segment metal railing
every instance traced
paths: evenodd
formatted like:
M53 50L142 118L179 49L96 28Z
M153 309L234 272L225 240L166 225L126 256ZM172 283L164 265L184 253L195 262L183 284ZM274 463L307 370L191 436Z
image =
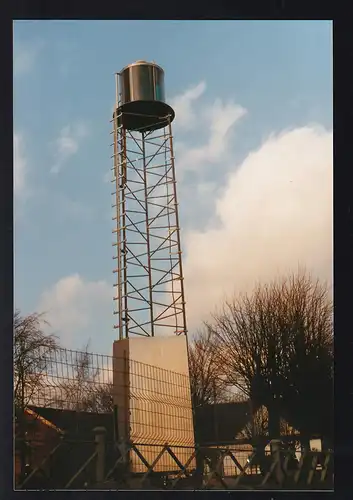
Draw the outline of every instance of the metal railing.
M249 450L241 450L228 447L213 448L200 446L190 447L170 447L167 442L162 446L156 445L155 459L151 461L143 450L144 444L119 441L114 446L106 440L106 429L97 426L93 431L95 439L91 441L93 447L79 463L75 464L69 475L62 474L62 460L70 461L70 457L67 453L67 446L74 444L64 436L39 465L28 474L21 483L17 485L17 489L34 489L46 487L46 489L167 489L223 489L227 490L248 489L323 489L329 490L333 488L333 451L324 452L310 451L303 453L299 460L293 462L293 454L287 450L282 450L280 441L271 441L271 451L264 456L254 448L249 455ZM132 455L138 457L143 466L138 473L132 473L127 464ZM51 463L60 448L64 448L61 460L57 460L55 464ZM173 464L170 468L170 458Z

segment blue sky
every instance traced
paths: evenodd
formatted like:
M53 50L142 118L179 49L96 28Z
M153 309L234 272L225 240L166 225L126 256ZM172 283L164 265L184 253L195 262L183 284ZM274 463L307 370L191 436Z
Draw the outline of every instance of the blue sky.
M331 21L19 21L14 23L15 231L15 303L24 313L45 310L52 327L67 347L80 347L90 338L92 350L109 354L114 337L112 309L113 285L111 187L106 178L111 166L111 116L115 95L114 72L137 59L154 60L165 69L167 101L176 106L175 124L176 164L185 265L185 280L190 328L193 332L228 292L248 290L258 279L269 279L279 272L294 269L299 263L324 279L330 279L332 262L332 44ZM212 150L215 139L220 146ZM207 288L207 300L201 296Z

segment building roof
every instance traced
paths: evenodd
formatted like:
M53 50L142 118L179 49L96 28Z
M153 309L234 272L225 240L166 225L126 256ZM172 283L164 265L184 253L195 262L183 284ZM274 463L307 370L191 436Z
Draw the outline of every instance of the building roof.
M30 410L36 413L42 419L43 423L47 423L66 433L70 437L74 437L75 439L92 440L93 430L96 427L105 427L107 431L106 438L110 441L114 441L114 421L112 413L95 413L80 411L68 410L64 410L52 408L38 407L31 406Z
M56 431L60 434L63 434L63 430L58 427L50 421L45 418L42 416L37 412L30 408L26 408L25 411L27 414L32 416L46 426Z

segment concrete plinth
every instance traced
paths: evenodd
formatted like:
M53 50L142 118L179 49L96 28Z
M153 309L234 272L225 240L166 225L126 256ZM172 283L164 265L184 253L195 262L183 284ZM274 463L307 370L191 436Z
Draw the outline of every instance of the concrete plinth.
M126 339L114 342L113 351L114 360L113 365L114 403L118 408L118 421L119 437L127 439L136 444L150 465L154 461L164 444L168 443L179 460L184 464L193 452L194 442L194 434L187 351L186 336L176 336L174 337L149 337ZM165 453L154 470L159 471L167 471L178 470L178 466L168 453ZM130 455L131 472L142 472L147 469L133 451ZM189 469L195 468L194 459L190 464Z

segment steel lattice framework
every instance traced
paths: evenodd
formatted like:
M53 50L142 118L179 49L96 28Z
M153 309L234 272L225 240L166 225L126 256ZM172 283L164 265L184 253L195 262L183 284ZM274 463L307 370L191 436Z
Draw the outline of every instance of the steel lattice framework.
M116 290L114 312L118 319L114 327L118 329L118 338L123 339L135 335L150 336L187 333L186 324L180 235L174 161L172 129L170 119L166 117L166 128L147 132L126 130L123 125L123 114L119 112L120 98L117 89L117 112L113 121L113 167L114 201L113 205L115 226L113 232L116 265L114 271L116 278L115 284Z

